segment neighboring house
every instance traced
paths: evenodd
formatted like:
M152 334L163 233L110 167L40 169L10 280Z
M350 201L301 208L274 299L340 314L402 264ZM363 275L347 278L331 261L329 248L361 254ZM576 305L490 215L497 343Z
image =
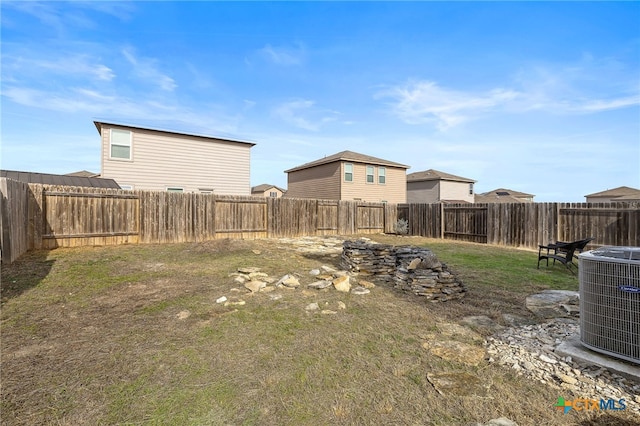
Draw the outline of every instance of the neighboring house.
M276 198L282 197L287 191L283 189L274 185L267 184L263 184L251 188L251 196L260 196Z
M475 199L475 203L526 203L533 202L534 195L516 191L509 189L500 188L495 190L486 192L481 194L476 194Z
M102 139L102 155L101 176L114 179L124 189L134 189L179 192L194 192L233 195L250 195L250 150L255 143L213 136L142 127L136 125L101 121L93 121Z
M299 198L309 198L339 200L358 200L372 202L406 203L406 171L409 166L350 151L343 151L333 155L295 167L284 172L288 174L288 183L286 197Z
M96 173L85 170L80 171L71 173L69 173L65 174L65 176L87 177L100 177L100 175Z
M474 203L474 186L475 180L470 179L431 169L429 170L408 174L406 183L407 191L407 202L410 203Z
M620 187L600 192L591 194L585 196L587 203L608 202L625 202L640 201L640 190L625 186Z
M71 186L105 188L121 189L116 180L94 177L67 175L48 174L42 173L16 171L8 170L0 170L0 177L8 178L14 180L26 183L32 183L52 185Z

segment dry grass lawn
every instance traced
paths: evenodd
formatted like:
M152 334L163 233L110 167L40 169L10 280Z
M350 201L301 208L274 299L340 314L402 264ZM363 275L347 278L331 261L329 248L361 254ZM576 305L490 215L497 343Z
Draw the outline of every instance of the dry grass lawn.
M466 315L487 315L500 322L505 312L533 319L524 307L524 297L545 288L577 289L577 280L561 269L537 270L533 252L416 238L371 235L378 242L427 246L463 278L469 290L464 300L435 304L378 285L368 296L305 289L313 279L307 272L324 264L338 267L338 257L299 253L294 247L276 240L237 241L221 240L199 244L151 245L65 249L30 253L2 271L1 356L2 363L0 411L2 425L464 425L504 416L522 425L566 425L635 424L627 413L596 415L575 412L565 415L553 408L558 396L571 397L565 392L523 379L511 370L483 361L475 365L432 355L423 344L458 341L482 350L481 330L472 331L458 323ZM301 288L250 295L228 275L243 266L257 266L274 278L297 272L302 284ZM434 376L451 381L450 389L439 393L430 382ZM313 302L335 314L305 311L305 307ZM215 300L223 296L246 304L225 306Z

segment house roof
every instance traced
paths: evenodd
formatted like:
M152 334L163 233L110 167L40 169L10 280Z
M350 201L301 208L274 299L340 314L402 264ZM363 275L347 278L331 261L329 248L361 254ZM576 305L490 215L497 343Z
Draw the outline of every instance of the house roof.
M518 198L524 198L533 197L535 195L503 188L499 188L494 190L485 192L479 195L486 196L499 196L501 197L510 196Z
M640 190L633 188L625 186L620 187L616 188L595 193L586 195L585 197L611 197L618 198L623 197L628 198L629 196L636 197L640 196Z
M347 150L304 164L285 171L285 173L288 173L305 169L329 163L343 161L349 161L357 163L362 163L408 169L410 166L362 154Z
M415 172L407 175L407 182L425 181L440 180L455 181L473 183L477 182L474 180L458 176L447 173L432 169L430 169L425 171Z
M121 189L115 180L103 178L62 175L18 171L6 170L0 170L0 177L4 177L18 181L28 183L46 184L53 185L73 186L88 187Z
M85 170L70 173L65 174L65 176L88 177L97 177L101 176L97 173L92 172Z
M229 136L208 134L190 131L185 131L174 129L152 126L144 126L140 124L109 120L104 120L95 120L94 124L101 135L101 128L103 124L136 129L149 130L178 135L182 135L212 139L220 140L253 146L257 143L241 140L237 138Z
M275 185L267 184L262 184L252 187L251 190L252 193L257 192L264 192L272 188L275 188L284 193L287 191Z
M522 198L512 195L498 195L494 193L491 192L483 194L475 194L474 199L474 203L525 203L529 202Z

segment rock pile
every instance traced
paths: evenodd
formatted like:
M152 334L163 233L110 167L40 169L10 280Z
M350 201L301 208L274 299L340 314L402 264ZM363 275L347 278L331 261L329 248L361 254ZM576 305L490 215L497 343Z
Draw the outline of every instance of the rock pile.
M444 301L452 299L458 299L464 296L466 289L460 279L449 271L446 265L439 262L434 253L427 249L409 246L398 246L370 243L366 241L344 241L341 262L341 267L349 271L364 275L370 275L373 279L393 284L395 288L421 296L433 301Z
M371 288L375 287L375 284L351 276L348 271L338 270L326 265L323 265L318 269L311 270L308 274L316 280L306 285L308 289L322 290L332 288L339 292L349 293L357 295L369 294ZM280 289L294 290L301 286L299 279L299 275L291 273L278 278L270 277L267 273L261 272L260 268L254 267L241 267L235 272L230 274L235 284L240 284L250 293L268 293ZM231 302L223 300L226 306Z
M565 389L582 398L599 400L603 398L616 400L625 399L627 409L640 414L640 384L598 366L577 364L569 357L562 357L555 352L555 348L569 337L579 333L578 320L570 318L557 318L541 324L529 325L507 329L487 339L487 351L490 361L512 368L520 375L560 389Z

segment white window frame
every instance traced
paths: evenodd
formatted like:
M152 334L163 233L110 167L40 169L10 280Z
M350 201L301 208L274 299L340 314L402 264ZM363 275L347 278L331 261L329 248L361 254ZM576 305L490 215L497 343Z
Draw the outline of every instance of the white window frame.
M110 135L109 158L115 160L128 161L132 161L133 157L132 152L133 154L132 143L132 132L129 130L110 128ZM117 132L128 133L129 137L129 140L127 144L122 143L122 141L118 141L121 143L114 143L114 131ZM113 146L120 147L127 147L129 150L129 156L125 157L113 156Z
M278 192L276 191L270 191L269 193L269 197L273 198L277 198L278 196Z
M210 188L198 188L199 193L206 194L212 194L214 193L214 189Z
M469 195L473 195L474 193L474 185L473 183L469 183Z
M353 182L353 163L345 163L344 166L344 174L343 178L345 182ZM349 179L347 179L347 175L349 175Z
M184 188L182 187L166 187L166 191L169 192L178 193L182 193L184 192Z
M366 168L366 178L365 182L368 184L374 184L375 182L375 167L371 165L367 165Z
M378 184L384 185L385 183L386 185L386 167L378 167Z
M129 184L121 184L119 185L122 190L133 190L134 188L134 186Z

